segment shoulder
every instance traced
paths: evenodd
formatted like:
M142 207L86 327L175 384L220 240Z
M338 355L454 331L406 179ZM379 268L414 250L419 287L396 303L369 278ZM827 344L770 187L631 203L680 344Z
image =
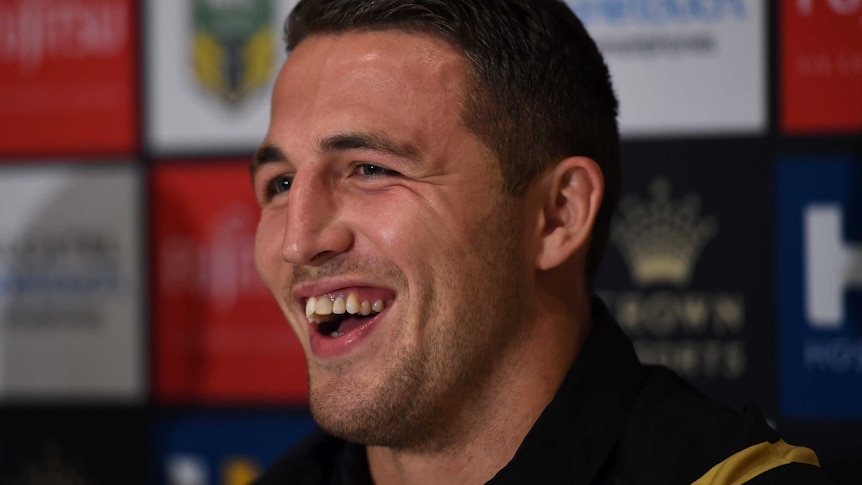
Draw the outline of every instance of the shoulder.
M629 417L616 455L617 473L632 483L748 483L762 485L776 483L829 483L816 465L816 455L809 449L788 445L769 426L756 408L748 405L741 413L702 395L670 370L655 366L647 366L646 379Z
M347 443L331 436L320 430L316 430L297 444L289 451L275 462L253 485L315 484L332 483L334 472L338 468L339 462L348 447Z

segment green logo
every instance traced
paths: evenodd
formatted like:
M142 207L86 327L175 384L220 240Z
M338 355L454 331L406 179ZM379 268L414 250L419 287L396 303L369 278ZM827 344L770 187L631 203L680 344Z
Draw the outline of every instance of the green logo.
M273 15L272 0L193 0L193 30L192 53L194 75L199 84L230 107L236 107L261 90L269 81L275 69L276 36L271 26L271 20Z

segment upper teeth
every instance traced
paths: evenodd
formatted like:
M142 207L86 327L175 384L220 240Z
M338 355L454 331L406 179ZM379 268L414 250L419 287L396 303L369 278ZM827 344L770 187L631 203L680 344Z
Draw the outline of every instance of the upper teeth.
M339 295L333 299L330 295L325 295L309 298L306 304L306 314L309 322L316 323L321 323L333 319L333 315L350 314L358 314L363 316L367 316L373 312L378 313L384 310L385 304L381 298L374 301L364 300L360 301L355 293L350 293L346 298L342 295Z

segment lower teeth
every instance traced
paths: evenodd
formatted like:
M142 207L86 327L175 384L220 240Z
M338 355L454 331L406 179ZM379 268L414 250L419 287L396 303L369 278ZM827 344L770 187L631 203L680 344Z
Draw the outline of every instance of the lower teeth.
M337 338L344 335L343 333L340 333L336 331L333 332L329 335L334 338Z

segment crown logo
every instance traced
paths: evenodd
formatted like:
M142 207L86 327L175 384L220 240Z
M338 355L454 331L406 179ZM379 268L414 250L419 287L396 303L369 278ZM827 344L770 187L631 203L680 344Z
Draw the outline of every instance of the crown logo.
M694 194L689 194L679 201L670 200L671 186L667 178L658 176L650 184L651 200L645 201L634 195L627 196L621 202L619 214L612 227L612 239L626 262L633 280L639 286L657 283L667 283L682 287L689 282L697 259L706 243L714 237L717 230L717 224L714 217L700 218L700 199Z

